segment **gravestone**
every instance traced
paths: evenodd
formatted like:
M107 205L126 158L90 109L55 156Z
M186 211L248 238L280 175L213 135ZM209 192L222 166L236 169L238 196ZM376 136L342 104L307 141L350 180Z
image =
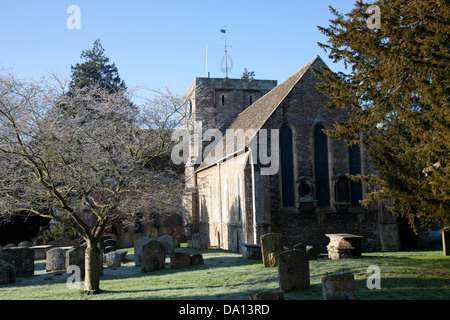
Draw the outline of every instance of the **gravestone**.
M151 239L142 246L141 267L141 272L145 273L165 268L165 248L160 242L156 240Z
M10 248L3 251L5 253L13 255L15 259L15 267L16 277L30 277L34 276L34 249L25 247L17 247L13 248Z
M121 253L116 251L112 251L112 252L107 253L104 255L105 257L107 267L120 267L121 265Z
M101 244L101 248L104 250L105 248L105 244L103 243L107 240L108 240L112 239L111 235L104 235L100 237L99 242Z
M157 238L157 241L161 242L164 246L167 254L171 254L176 246L175 239L170 235L164 235Z
M117 241L116 241L112 239L107 239L103 241L103 247L105 251L105 252L116 251L117 247ZM105 249L109 247L112 247L112 251L111 248L109 250L111 251L108 251Z
M287 250L289 251L284 251L279 254L278 261L279 286L281 291L288 291L301 288L308 288L310 285L310 281L309 262L307 254L303 251L293 250Z
M33 245L34 244L30 241L23 241L19 243L18 246L19 247L32 247Z
M277 266L278 255L282 250L282 238L281 234L277 233L269 233L260 237L261 247L263 262L264 267L273 267Z
M129 232L125 232L120 235L120 237L118 243L119 248L128 248L133 247L134 243L133 236L133 234Z
M55 248L48 250L46 253L46 270L47 272L52 271L63 270L65 269L66 257L66 250L65 250L61 248Z
M0 252L0 284L4 284L15 283L15 259L13 255L2 252Z
M187 252L172 252L171 255L170 261L170 265L171 269L181 268L187 266L189 266L191 263L190 254Z
M202 254L195 254L190 256L190 264L193 265L204 264L204 262Z
M355 284L354 275L349 272L342 272L338 273L329 274L322 278L322 284L323 296L324 300L356 300L355 288Z
M66 271L71 265L75 265L79 267L81 272L81 277L84 277L85 273L85 257L86 245L84 245L77 248L72 248L66 251L66 258L65 263Z
M200 234L198 233L192 235L191 243L191 247L194 249L206 249L207 247L206 239Z
M153 239L151 239L147 237L139 237L134 244L134 254L135 266L140 266L141 264L141 258L143 253L142 248L143 246L152 240Z

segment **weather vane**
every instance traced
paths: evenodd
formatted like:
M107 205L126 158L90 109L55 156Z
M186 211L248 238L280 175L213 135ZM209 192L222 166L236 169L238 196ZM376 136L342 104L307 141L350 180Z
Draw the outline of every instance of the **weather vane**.
M233 67L233 63L231 58L228 54L227 47L226 35L227 31L226 32L226 27L225 25L225 29L221 29L220 32L225 34L225 53L221 63L221 70L226 74L226 78L228 78L228 73L231 73Z

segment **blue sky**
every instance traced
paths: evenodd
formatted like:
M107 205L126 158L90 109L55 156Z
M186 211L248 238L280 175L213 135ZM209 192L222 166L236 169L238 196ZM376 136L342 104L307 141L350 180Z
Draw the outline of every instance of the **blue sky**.
M100 39L106 54L117 66L121 77L129 87L140 85L156 90L167 86L177 93L183 94L195 77L206 76L206 45L208 49L208 70L212 77L225 77L219 68L224 51L224 34L219 31L226 25L229 50L234 66L230 78L240 78L244 68L255 72L257 79L272 79L281 82L318 54L335 71L343 69L328 60L327 55L316 43L327 41L318 30L316 25L327 26L332 16L327 6L331 5L344 14L354 7L355 0L292 0L229 0L225 1L207 0L124 1L44 0L18 0L12 1L0 0L0 28L2 35L0 54L0 68L25 79L37 79L52 72L70 76L70 66L80 62L80 55L82 50L91 48L96 38ZM80 9L81 29L67 29L66 20L72 15L65 12L70 5L77 5Z

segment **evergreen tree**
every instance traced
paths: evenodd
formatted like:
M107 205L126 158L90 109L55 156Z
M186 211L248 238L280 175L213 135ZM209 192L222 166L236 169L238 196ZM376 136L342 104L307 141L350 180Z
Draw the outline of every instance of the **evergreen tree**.
M85 87L94 85L106 89L111 93L117 92L119 88L126 89L125 82L120 79L117 68L114 63L110 64L109 59L104 53L105 51L98 38L93 44L93 48L89 50L83 50L80 57L85 60L82 64L78 63L74 66L71 66L72 73L71 78L72 80L70 86L71 88L76 87L80 89Z
M342 61L349 72L334 73L327 69L323 70L320 88L331 100L328 108L342 108L348 110L350 118L346 123L336 123L336 130L327 133L347 140L349 144L361 143L371 160L377 174L361 177L371 188L367 201L385 201L393 211L408 218L411 224L419 222L426 227L438 222L448 226L450 222L450 108L449 104L450 88L450 74L449 70L450 56L450 6L447 0L410 1L396 0L380 0L372 4L379 8L379 17L365 2L357 1L353 10L344 15L329 7L334 16L329 27L317 27L327 38L327 44L319 43L335 62ZM373 28L372 20L379 18L380 25Z
M87 93L91 88L96 87L100 91L106 90L114 100L116 102L114 95L121 95L122 105L116 107L126 110L124 121L136 121L135 117L137 113L137 107L129 100L125 83L120 77L117 68L114 63L109 63L109 58L105 56L105 51L101 44L99 39L96 39L93 44L93 48L89 50L83 50L80 57L85 61L82 63L78 63L74 66L71 66L72 73L71 80L67 94L70 97L78 95L80 97L79 92L85 90ZM69 107L63 103L64 99L57 105L71 115L77 114L82 109L90 109L89 105L85 102L80 101ZM101 99L107 104L109 103L104 94L99 92L98 96L92 96L92 98Z
M252 80L255 78L255 74L254 71L248 71L247 68L245 68L241 77L241 79Z

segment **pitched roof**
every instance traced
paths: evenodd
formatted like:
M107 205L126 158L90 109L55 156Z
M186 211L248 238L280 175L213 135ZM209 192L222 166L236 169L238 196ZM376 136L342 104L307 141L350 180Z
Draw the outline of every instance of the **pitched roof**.
M234 138L226 140L229 135L228 130L236 130L241 129L245 130L252 129L257 133L263 126L302 77L305 73L316 61L320 60L321 63L324 64L321 58L317 54L312 60L307 63L301 68L284 81L239 114L235 120L227 130L225 134L222 138L223 154L225 156L229 156L229 150L233 150L234 148L227 148L227 144L234 143ZM205 158L196 171L202 170L212 164L212 153L215 152L220 143L218 143ZM254 137L254 134L253 136L247 136L250 142ZM236 152L240 150L234 150Z

